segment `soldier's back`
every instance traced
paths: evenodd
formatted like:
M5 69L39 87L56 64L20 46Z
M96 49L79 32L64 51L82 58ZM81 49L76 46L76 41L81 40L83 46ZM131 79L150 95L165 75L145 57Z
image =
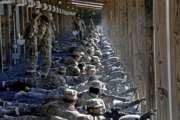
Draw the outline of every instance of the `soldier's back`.
M54 102L53 102L46 104L44 108L45 108L44 111L44 112L48 114L48 116L60 116L66 119L71 120L93 120L90 118L92 118L91 116L79 113L75 108L74 106L68 105L69 104L62 102L64 101L56 101Z
M93 94L89 93L89 91L84 91L86 92L81 93L78 100L78 104L81 106L85 106L88 100L96 98L98 98L98 96Z

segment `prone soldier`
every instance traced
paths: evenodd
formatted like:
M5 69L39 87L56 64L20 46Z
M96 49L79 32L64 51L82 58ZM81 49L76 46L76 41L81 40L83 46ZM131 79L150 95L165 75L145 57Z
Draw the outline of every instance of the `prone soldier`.
M107 120L103 114L105 113L104 108L104 103L102 99L96 99L98 98L94 99L91 99L87 101L87 113L93 116L94 120Z
M100 99L99 95L102 89L105 89L103 87L103 83L102 82L98 80L93 80L95 81L91 81L89 84L89 90L85 92L80 93L79 96L78 102L78 106L82 107L84 109L87 105L87 101L91 99L99 98ZM103 100L103 105L104 110L105 112L106 108Z
M92 116L79 113L76 109L75 106L77 99L78 99L77 94L78 94L77 91L70 89L66 89L64 92L64 96L61 100L52 102L45 104L42 108L42 113L43 113L48 116L46 117L59 116L69 120L93 120L92 117Z

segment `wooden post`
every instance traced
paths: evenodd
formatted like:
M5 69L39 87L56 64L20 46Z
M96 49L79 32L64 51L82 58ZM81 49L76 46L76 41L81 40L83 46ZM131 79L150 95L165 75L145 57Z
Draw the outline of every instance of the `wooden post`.
M156 91L156 106L158 110L157 113L157 120L170 120L169 113L169 101L168 97L169 93L168 90L168 78L167 73L168 75L167 66L167 47L166 24L166 4L165 0L154 0L154 55L155 71Z
M3 40L2 35L2 15L4 15L4 6L2 5L0 5L0 72L3 72L3 53L2 49L3 51L2 46L2 38Z
M153 39L153 1L145 0L145 18L146 23L145 27L146 41L147 59L146 57L147 61L148 74L147 77L148 79L146 85L146 90L147 92L146 91L147 105L147 110L150 110L155 108L156 107L155 104L155 88L154 71L154 51L153 46L154 48L153 44L154 46Z
M7 41L6 48L6 55L7 53L6 58L8 66L12 64L12 42L13 36L12 35L13 31L13 27L12 14L13 10L12 12L12 5L8 5L8 39L5 41Z
M173 120L180 120L180 4L179 0L170 0L170 28L171 48L171 65L172 71L171 69L172 77L172 97L172 114Z

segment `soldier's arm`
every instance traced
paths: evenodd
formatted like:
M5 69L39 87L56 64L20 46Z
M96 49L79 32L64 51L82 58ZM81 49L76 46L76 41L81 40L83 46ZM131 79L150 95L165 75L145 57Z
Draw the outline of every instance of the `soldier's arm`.
M39 40L42 40L45 34L47 29L48 29L46 24L45 23L41 23L43 24L40 24L38 28L39 28L38 31L38 36Z

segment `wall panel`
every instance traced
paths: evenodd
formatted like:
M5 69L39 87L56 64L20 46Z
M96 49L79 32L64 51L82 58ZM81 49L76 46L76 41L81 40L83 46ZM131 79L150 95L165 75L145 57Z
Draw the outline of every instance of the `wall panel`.
M151 54L149 49L146 48L148 47L152 49L152 45L153 44L149 45L149 41L153 41L152 37L151 37L153 33L147 31L152 31L152 28L148 27L147 27L148 22L146 18L145 11L146 10L145 5L146 0L107 0L103 13L104 20L103 21L104 28L108 36L111 40L122 62L126 66L127 70L129 73L129 79L134 81L133 82L135 83L135 87L139 87L138 88L139 95L140 97L148 95L146 91L150 91L148 87L147 89L148 80L149 82L149 78L150 64L149 66L150 60L147 58L149 58ZM148 107L150 109L155 106L152 106ZM151 21L152 23L152 18Z
M178 0L171 0L170 5L170 16L171 34L171 61L172 71L171 69L172 75L172 108L173 114L172 112L173 120L180 120L180 1Z

